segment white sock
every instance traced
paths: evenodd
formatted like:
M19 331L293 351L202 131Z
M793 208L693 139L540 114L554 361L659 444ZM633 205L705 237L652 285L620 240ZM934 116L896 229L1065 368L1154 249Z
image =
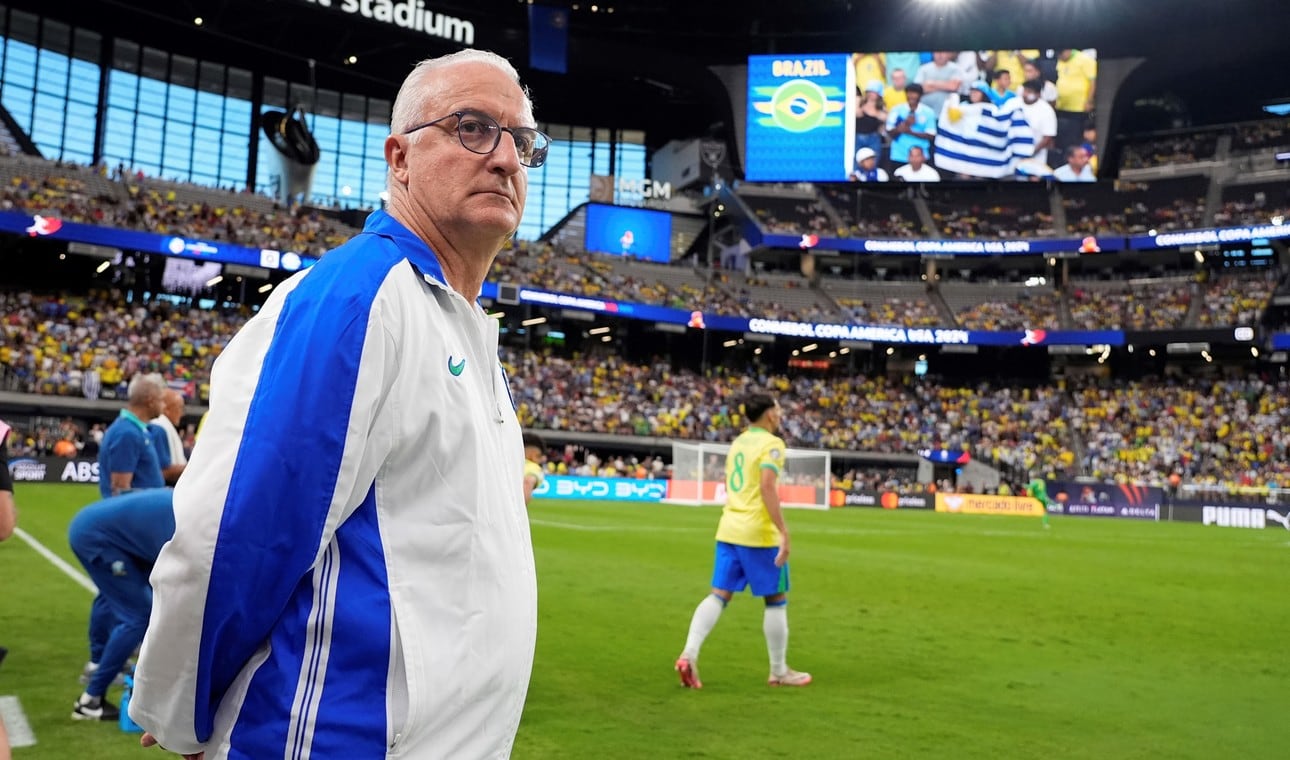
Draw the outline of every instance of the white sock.
M787 604L772 606L766 606L764 614L763 629L767 644L771 671L773 675L781 675L787 670L786 661L786 652L788 640Z
M709 594L699 604L696 608L692 618L684 650L682 656L691 660L697 660L701 646L718 621L725 607L725 602L714 594Z

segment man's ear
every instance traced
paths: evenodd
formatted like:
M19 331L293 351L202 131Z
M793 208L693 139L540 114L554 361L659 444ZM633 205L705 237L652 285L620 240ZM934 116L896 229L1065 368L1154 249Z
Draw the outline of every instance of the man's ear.
M407 152L409 145L409 139L405 136L391 134L386 138L384 146L384 155L391 174L398 183L407 185L408 166L407 161Z

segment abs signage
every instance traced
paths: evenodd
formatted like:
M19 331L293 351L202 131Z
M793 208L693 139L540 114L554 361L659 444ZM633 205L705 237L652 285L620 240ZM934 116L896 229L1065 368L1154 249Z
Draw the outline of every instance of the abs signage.
M70 459L55 457L22 457L9 461L10 477L16 482L71 483L95 484L99 483L99 465L97 461L88 459Z

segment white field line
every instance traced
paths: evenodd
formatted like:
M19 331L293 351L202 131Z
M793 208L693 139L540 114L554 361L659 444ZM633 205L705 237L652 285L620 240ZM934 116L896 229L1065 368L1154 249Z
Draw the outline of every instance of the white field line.
M9 695L0 697L0 718L3 722L8 735L9 747L16 748L33 746L37 743L35 737L17 696Z
M46 547L20 527L15 529L15 534L33 549L78 584L91 593L98 594L98 589L89 578Z

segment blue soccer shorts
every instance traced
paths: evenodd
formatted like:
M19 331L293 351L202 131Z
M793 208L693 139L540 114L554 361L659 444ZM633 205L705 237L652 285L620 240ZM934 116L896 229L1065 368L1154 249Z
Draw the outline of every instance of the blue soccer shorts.
M788 592L789 588L789 573L788 562L777 568L774 561L778 553L778 547L749 547L717 541L712 587L733 593L739 593L748 586L755 596L764 597Z

